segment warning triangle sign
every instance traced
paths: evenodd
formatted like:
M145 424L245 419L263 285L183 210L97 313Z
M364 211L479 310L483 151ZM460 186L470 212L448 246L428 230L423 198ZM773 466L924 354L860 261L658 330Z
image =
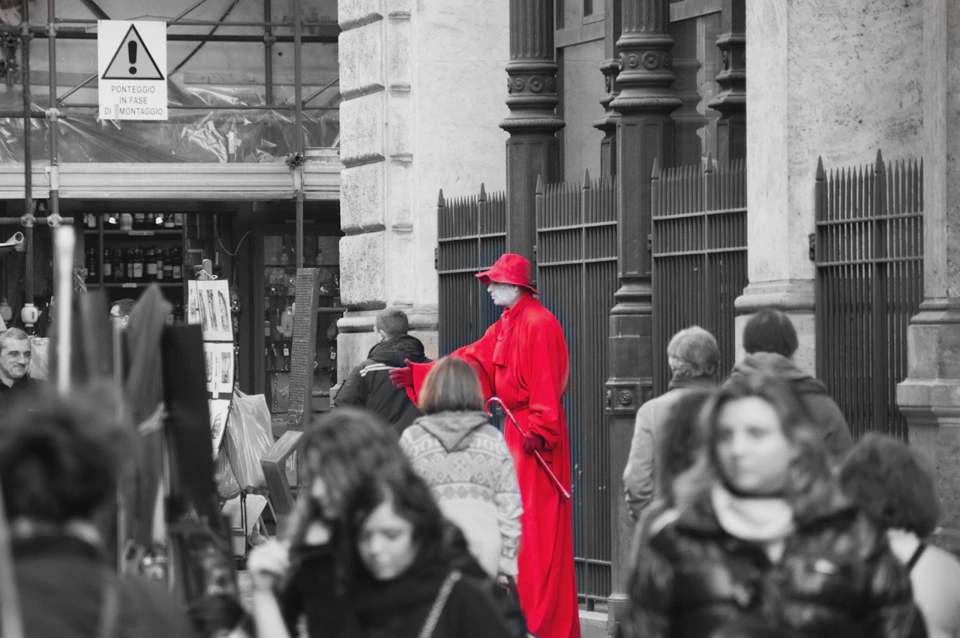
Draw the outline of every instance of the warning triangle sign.
M164 76L134 25L132 24L111 59L101 79L106 80L163 80Z

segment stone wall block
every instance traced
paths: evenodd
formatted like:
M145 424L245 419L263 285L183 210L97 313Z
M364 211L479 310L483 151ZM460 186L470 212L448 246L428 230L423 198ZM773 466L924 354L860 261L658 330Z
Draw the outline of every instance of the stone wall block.
M339 42L340 92L347 99L384 90L383 40L384 22L381 20L340 33Z
M341 172L341 229L348 234L384 230L385 190L385 164L380 162L345 168Z
M388 228L389 238L385 252L389 267L386 271L387 301L391 305L413 305L417 295L418 280L431 274L426 268L418 269L411 262L411 255L415 255L416 247L411 230ZM432 252L430 256L432 264Z
M341 300L349 308L369 309L384 308L386 298L384 276L387 271L385 261L385 231L352 235L341 238L340 245Z
M338 0L338 20L341 28L345 31L360 25L367 24L383 18L383 6L384 0Z
M387 96L387 155L391 158L408 158L412 157L413 150L411 130L412 118L411 100L408 93L390 91Z
M411 213L412 209L413 189L414 176L411 164L405 161L390 161L387 165L386 180L388 196L385 203L386 208L385 223L392 228L399 227L408 228L412 227Z
M391 17L387 22L387 53L386 57L387 75L387 81L390 88L394 89L409 90L411 83L411 24L408 18L399 18Z
M383 114L385 93L381 92L343 101L340 107L341 135L341 160L346 167L382 160L384 156L384 119Z

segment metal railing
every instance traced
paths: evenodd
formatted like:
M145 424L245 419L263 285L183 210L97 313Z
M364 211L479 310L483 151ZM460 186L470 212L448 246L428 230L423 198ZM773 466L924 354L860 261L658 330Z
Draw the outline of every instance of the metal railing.
M609 315L618 285L617 266L617 183L611 179L591 179L586 172L582 183L538 184L536 194L537 260L538 286L542 302L558 319L563 327L570 355L570 380L563 401L570 438L573 497L574 548L578 594L592 608L594 601L605 600L611 593L611 520L609 489L609 435L604 423L604 386L608 373Z
M489 268L506 249L506 200L504 191L487 194L482 184L480 193L474 196L446 199L440 190L437 212L438 226L438 245L435 262L439 277L439 309L438 326L440 355L445 355L480 338L487 328L499 318L499 313L486 291L475 278L476 272Z
M825 171L819 159L816 176L816 233L813 238L817 273L816 285L817 374L842 409L855 439L871 431L907 439L907 423L896 404L896 385L907 376L907 327L910 317L917 313L923 297L923 161L903 160L885 164L879 151L875 164Z
M701 165L654 170L651 186L652 215L653 309L654 394L659 395L666 390L671 377L666 355L666 346L674 333L692 325L698 325L709 331L716 337L721 353L721 370L729 369L735 361L735 317L734 302L747 285L747 225L746 162L738 159L725 166L716 166L709 155L705 167Z

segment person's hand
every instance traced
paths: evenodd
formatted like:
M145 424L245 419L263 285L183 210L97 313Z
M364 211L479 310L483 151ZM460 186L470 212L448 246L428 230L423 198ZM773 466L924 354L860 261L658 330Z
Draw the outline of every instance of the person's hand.
M542 436L531 432L528 432L524 437L522 443L522 448L526 453L531 454L535 452L542 452L546 451L545 440Z
M391 381L397 388L401 389L412 388L414 385L414 375L409 359L405 359L403 367L396 368L390 371L390 377Z
M251 576L253 589L257 591L272 591L277 581L285 575L290 566L288 544L279 542L275 540L271 540L252 549L247 561L247 568Z

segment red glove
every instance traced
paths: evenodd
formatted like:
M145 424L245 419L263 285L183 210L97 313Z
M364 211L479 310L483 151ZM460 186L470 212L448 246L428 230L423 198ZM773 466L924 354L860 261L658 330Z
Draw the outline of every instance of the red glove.
M408 359L404 359L405 367L396 368L390 371L390 377L391 381L397 388L402 389L412 388L414 385L414 375L413 370Z
M522 449L528 454L532 454L535 452L543 452L546 450L544 437L529 431L524 437L522 444Z

